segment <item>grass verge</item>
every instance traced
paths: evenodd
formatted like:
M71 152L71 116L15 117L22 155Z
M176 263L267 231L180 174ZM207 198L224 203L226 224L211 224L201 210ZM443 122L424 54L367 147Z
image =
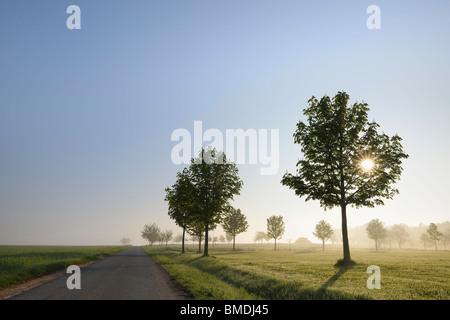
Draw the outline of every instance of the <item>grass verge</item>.
M144 246L144 250L148 253L179 282L184 286L198 299L257 299L280 300L315 299L375 299L390 300L431 299L449 299L450 252L412 251L373 252L367 250L353 251L352 255L357 264L349 267L333 266L341 255L340 251L295 250L289 251L248 251L210 250L211 254L208 258L194 252L180 253L178 248L169 248ZM368 278L367 267L374 264L381 268L381 280L382 286L380 290L369 290L365 284Z
M68 267L70 265L75 265L102 258L127 248L123 246L0 246L0 289L10 287L14 285L51 272Z

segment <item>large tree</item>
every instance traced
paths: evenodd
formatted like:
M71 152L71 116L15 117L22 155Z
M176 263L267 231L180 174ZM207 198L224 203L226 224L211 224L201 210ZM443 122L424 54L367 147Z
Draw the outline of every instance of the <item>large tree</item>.
M241 211L240 209L236 209L230 206L229 210L225 215L223 220L222 227L225 232L233 236L233 252L235 249L235 241L236 235L241 233L247 231L249 226L245 215Z
M334 231L333 230L330 224L324 220L321 220L315 227L315 232L314 230L313 235L322 240L323 248L324 251L325 243L328 239L330 239Z
M402 170L402 160L409 156L402 151L401 138L397 135L390 137L383 133L378 132L379 125L373 121L369 123L368 116L369 109L367 103L356 103L348 105L349 95L344 92L339 92L332 98L325 96L318 100L313 96L308 102L310 106L303 111L307 121L299 121L294 136L294 142L300 145L304 157L297 162L297 174L286 173L281 180L282 184L294 190L296 194L309 200L318 200L324 209L330 209L334 207L341 207L343 251L343 260L339 262L345 265L352 264L349 245L347 227L347 206L362 207L371 207L384 204L383 199L391 199L399 192L393 185L400 177Z
M273 215L266 220L267 224L267 235L269 239L273 239L275 240L275 244L274 249L276 252L276 241L280 239L282 239L281 238L285 231L285 224L281 215L279 216Z
M377 252L379 246L379 242L387 236L387 230L382 222L378 219L372 219L368 224L366 228L367 236L375 241L375 246Z
M192 159L187 174L192 189L188 192L191 196L195 209L192 218L195 222L203 227L205 233L204 256L208 256L208 244L209 230L213 229L222 222L225 213L229 205L229 201L233 199L234 196L239 194L243 184L242 180L238 177L238 170L236 164L227 160L226 155L222 152L212 148L200 150L198 158Z

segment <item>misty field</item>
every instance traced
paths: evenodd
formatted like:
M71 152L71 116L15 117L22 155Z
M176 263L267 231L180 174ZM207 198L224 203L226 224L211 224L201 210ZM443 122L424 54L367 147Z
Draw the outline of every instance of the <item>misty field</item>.
M126 247L120 246L0 246L0 289L10 286L59 269L65 268L70 265L81 264L93 260L99 259L124 249Z
M192 251L181 255L178 248L167 248L155 246L142 247L198 299L274 299L278 300L301 299L376 299L388 300L433 299L450 300L450 251L421 251L417 250L405 251L389 250L376 252L368 250L356 249L351 252L353 258L357 263L354 267L341 268L333 267L337 260L342 258L342 252L338 250L303 250L299 249L274 251L268 250L240 250L232 252L229 248L212 249L208 258ZM366 269L370 265L380 266L381 276L381 289L368 289L366 283L369 276Z

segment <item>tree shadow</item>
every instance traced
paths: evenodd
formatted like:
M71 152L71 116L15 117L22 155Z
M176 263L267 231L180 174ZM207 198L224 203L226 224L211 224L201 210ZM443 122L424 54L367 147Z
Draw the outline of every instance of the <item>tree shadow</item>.
M331 298L328 291L327 291L329 287L331 287L347 270L352 268L354 266L336 266L334 267L339 269L337 273L336 273L332 276L316 291L315 295L315 299L329 299Z

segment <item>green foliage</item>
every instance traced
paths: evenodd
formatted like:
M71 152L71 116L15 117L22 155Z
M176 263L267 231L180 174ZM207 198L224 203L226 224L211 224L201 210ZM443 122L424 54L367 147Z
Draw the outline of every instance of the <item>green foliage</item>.
M437 241L440 240L443 235L438 229L437 225L434 223L430 223L430 224L427 229L426 232L429 237L429 239L434 241L436 250L437 250Z
M442 233L439 231L438 230L437 225L434 223L430 223L426 231L430 238L432 240L436 241L441 239Z
M408 239L409 235L407 231L407 226L403 224L396 224L391 227L390 231L392 235L397 242L399 246L400 249L401 247L401 245Z
M243 184L238 175L238 170L236 164L228 161L224 153L211 148L206 150L202 148L197 158L191 160L190 168L185 168L182 173L177 173L177 182L170 188L166 188L166 200L169 205L169 216L175 220L177 224L185 228L193 229L195 234L204 229L205 233L205 246L204 254L208 256L208 232L221 223L229 205L228 202L233 199L234 195L239 194Z
M224 217L222 225L224 231L229 235L233 236L233 250L235 247L235 239L236 235L241 233L247 231L249 226L245 215L241 213L241 209L236 209L230 206L227 212Z
M313 235L322 240L323 244L323 249L324 247L324 245L327 240L330 239L334 231L333 230L330 224L324 220L321 220L315 227L315 232L314 230Z
M277 216L273 215L266 220L267 224L267 235L269 239L274 239L275 241L275 251L276 249L276 240L282 239L281 238L285 231L285 224L281 215Z
M267 225L267 236L271 239L280 240L283 234L284 234L285 228L285 224L281 215L277 216L274 215L266 219Z
M141 236L146 240L147 240L152 246L153 242L159 241L161 238L161 233L160 228L156 225L158 224L154 223L150 225L145 225L143 230L141 232Z
M392 199L399 191L392 185L399 180L402 170L402 160L408 158L401 144L401 139L397 134L391 137L378 131L379 126L376 122L368 120L368 103L356 103L348 106L349 96L346 92L338 92L332 99L326 95L319 100L313 96L308 102L309 107L302 111L307 118L306 122L299 121L294 136L294 142L300 145L304 157L297 162L297 174L286 173L280 182L294 191L297 196L304 197L306 201L317 200L325 210L335 207L341 207L344 260L350 262L350 251L348 241L346 209L348 205L356 207L371 207L384 204L383 199ZM369 168L362 165L367 161L372 164Z
M233 197L239 193L243 184L238 175L238 170L236 164L227 161L225 154L214 149L210 150L206 150L202 149L198 158L191 160L191 164L189 168L188 175L193 190L192 195L192 201L197 209L195 219L205 226L214 227L222 221L228 203ZM222 162L218 163L212 162L205 159L210 154L212 159L220 158Z
M183 229L186 229L192 233L198 234L196 228L197 224L194 218L195 214L199 210L197 201L195 203L195 190L189 177L190 173L188 168L185 168L182 172L178 172L176 183L170 188L165 188L166 195L165 199L168 203L168 211L169 217L175 221L175 223Z
M297 176L287 173L283 176L282 184L294 190L296 194L309 200L318 200L323 208L332 208L336 206L348 205L373 207L383 203L383 198L390 199L399 191L391 185L399 180L402 170L402 160L409 156L402 151L401 138L397 135L390 137L383 133L378 133L379 125L375 122L368 122L368 113L369 109L367 103L358 103L348 106L349 95L344 92L340 92L332 99L325 95L319 102L314 96L308 101L309 107L303 112L307 119L307 123L300 121L294 134L294 143L300 144L304 159L297 162ZM374 168L370 170L362 170L361 162L366 159L371 159L374 163Z
M378 219L372 219L368 224L366 228L366 230L368 237L374 240L375 240L376 250L378 250L378 242L382 239L384 239L387 235L387 230L382 222Z

